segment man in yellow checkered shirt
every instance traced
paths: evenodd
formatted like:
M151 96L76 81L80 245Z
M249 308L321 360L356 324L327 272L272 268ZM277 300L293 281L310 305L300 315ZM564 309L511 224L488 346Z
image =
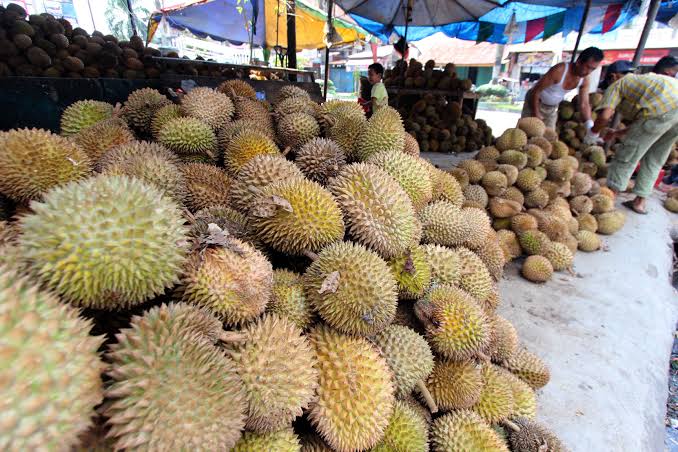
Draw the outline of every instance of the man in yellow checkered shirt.
M678 79L664 75L654 74L635 75L629 74L612 84L606 91L601 104L597 107L598 115L593 127L584 139L585 144L593 144L601 141L600 132L606 129L615 111L619 111L626 123L630 123L629 128L618 130L607 129L603 136L606 142L620 137L621 146L617 150L608 170L607 184L613 191L618 192L625 190L637 164L641 162L633 192L637 195L634 200L623 204L638 213L646 213L645 200L652 192L655 181L672 148L673 144L678 138Z

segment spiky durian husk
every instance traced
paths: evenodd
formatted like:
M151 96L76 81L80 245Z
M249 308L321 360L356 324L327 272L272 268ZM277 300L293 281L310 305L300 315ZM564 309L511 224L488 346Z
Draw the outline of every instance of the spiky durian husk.
M458 361L469 359L486 350L491 339L491 330L489 322L485 314L476 301L469 294L458 288L450 285L440 285L432 289L425 298L417 302L415 308L418 318L426 325L426 332L432 349L441 356Z
M277 103L274 110L274 115L280 120L286 116L296 113L304 113L311 116L315 116L315 103L309 99L301 97L289 97L280 102Z
M240 325L257 317L264 312L267 303L270 298L273 284L273 272L271 264L260 252L250 245L235 238L227 238L225 243L193 254L190 258L182 276L181 284L175 296L182 301L210 309L228 325Z
M530 281L540 283L548 281L552 276L554 269L550 261L545 257L541 255L531 255L525 260L521 269L521 275Z
M461 247L456 250L460 264L460 276L458 286L476 299L481 304L485 301L492 291L494 283L490 274L482 260L473 251Z
M248 404L248 418L245 428L258 432L274 432L291 425L295 418L300 416L313 400L318 383L318 374L316 356L307 338L302 335L302 330L287 319L274 314L265 316L241 331L239 340L227 348L227 352L234 361L245 388Z
M461 186L455 177L450 174L437 168L433 167L433 170L436 174L436 178L433 184L433 200L446 201L451 203L458 207L462 206L464 202L464 195Z
M396 181L384 171L373 165L359 163L346 166L338 176L330 182L328 188L333 193L342 209L351 235L358 242L376 251L385 259L401 255L412 245L416 230L414 209L408 196Z
M211 127L215 130L218 130L228 123L233 115L234 111L233 101L227 95L208 87L195 87L183 96L180 107L183 113L187 116L198 119Z
M365 119L365 113L361 106L355 102L346 101L336 100L330 100L320 105L318 116L321 125L326 133L336 124L337 120L344 118Z
M320 132L319 126L315 118L308 114L299 112L287 115L283 117L278 121L277 126L278 138L283 147L298 148L302 146L315 137L319 136Z
M323 249L318 258L309 267L303 277L305 292L311 304L325 322L343 333L370 336L382 330L391 323L394 317L397 303L397 289L395 280L386 263L375 253L358 244L347 242L340 242Z
M302 146L296 154L295 162L303 174L309 179L325 186L328 180L338 175L340 171L346 164L346 156L339 146L334 141L324 138L314 138Z
M438 245L429 244L422 246L424 252L427 260L431 267L431 284L441 284L458 285L461 275L461 264L459 256L453 249Z
M414 409L405 402L400 400L396 400L393 413L390 419L383 438L375 447L370 450L373 452L410 452L414 451L423 452L428 452L428 426L426 420Z
M518 377L514 375L510 372L502 368L496 367L511 388L513 399L513 409L511 414L511 418L520 417L525 417L531 419L535 419L537 412L537 400L535 391L526 383Z
M158 138L158 142L166 147L170 150L179 154L194 155L204 155L212 159L216 158L218 149L215 133L209 125L195 118L187 117L180 117L167 121L160 130Z
M327 127L326 137L336 142L345 153L349 161L356 161L358 158L356 153L359 141L359 137L367 121L364 115L360 116L356 115L341 115L335 117L332 125Z
M558 437L541 424L537 422L524 417L519 417L512 420L519 430L515 431L511 429L507 429L508 437L508 441L513 450L529 452L537 452L547 447L549 452L565 452L568 450L562 443Z
M383 438L393 410L394 401L394 389L391 372L386 361L366 339L341 335L327 327L320 325L313 329L309 336L318 358L319 380L318 399L309 412L309 419L323 439L335 450L364 450L374 446Z
M436 452L466 451L481 452L509 452L508 448L490 426L484 422L482 418L472 411L464 410L459 410L436 419L433 423L430 434L432 450Z
M72 181L76 181L88 176L91 172L91 161L83 150L68 139L42 129L18 129L0 133L0 191L12 200L26 202L41 198L46 191Z
M482 390L478 401L472 409L477 413L489 424L493 424L501 422L508 419L513 412L514 408L513 392L512 388L504 374L504 371L488 363L484 365L481 370L481 374L483 382Z
M404 138L404 146L402 152L408 155L415 157L419 157L420 153L420 148L418 143L415 137L408 133L405 133Z
M426 382L426 386L439 409L443 411L447 411L470 408L478 402L482 388L483 383L479 365L472 361L452 361L443 359L435 362L434 368Z
M246 120L253 121L257 124L256 129L264 133L272 138L275 136L274 127L272 116L267 107L264 103L258 100L254 100L243 98L237 98L234 102L236 108L235 119L238 120Z
M224 164L229 174L236 177L242 167L250 161L254 157L258 155L280 155L279 150L274 141L264 134L255 130L246 130L240 132L232 137L224 151Z
M444 201L436 201L423 208L418 216L423 228L422 240L427 243L432 243L447 246L453 246L462 245L466 239L472 232L465 220L461 210L451 203Z
M219 205L228 205L228 194L232 181L222 169L210 164L200 163L186 163L179 166L183 175L186 186L186 205L191 211L195 211Z
M385 171L395 179L409 196L415 210L419 210L431 201L433 194L433 187L427 167L421 163L420 159L407 155L400 151L384 151L372 154L367 160L367 162L376 166Z
M490 344L488 348L488 353L493 362L501 363L511 358L518 348L519 340L516 330L510 322L501 316L495 315L491 318L492 334Z
M512 355L510 359L503 364L507 369L524 381L534 389L538 389L546 385L550 379L550 372L545 363L536 355L524 348L521 348Z
M116 439L115 449L137 450L164 449L189 450L196 449L229 450L239 440L246 417L246 402L242 381L237 373L235 364L202 333L195 328L195 323L188 316L176 316L170 307L164 305L150 309L142 317L134 317L130 328L123 329L117 337L118 342L110 346L109 358L112 364L108 374L113 381L105 393L110 402L104 410L111 426L109 437ZM172 393L172 404L167 404L167 395Z
M388 264L395 277L398 284L399 296L405 299L416 299L421 297L426 289L430 286L431 280L431 264L428 262L425 250L418 245L413 247L403 255L389 260Z
M232 138L242 132L255 130L265 134L267 136L272 139L274 138L274 134L271 132L261 128L261 125L254 120L245 118L243 119L239 119L229 123L220 130L217 137L219 151L223 156Z
M487 193L482 186L474 184L470 184L464 189L463 193L464 197L463 207L474 207L482 209L486 209L489 199Z
M300 452L300 440L291 428L287 428L276 432L265 433L245 432L241 438L236 444L231 452L260 452L264 451L287 452Z
M503 250L500 244L496 233L492 230L486 237L485 243L475 250L476 255L481 259L494 280L497 281L501 279L506 261Z
M299 255L307 251L316 252L328 245L342 239L344 235L344 225L339 207L330 193L317 183L301 178L292 178L268 185L261 190L261 194L255 199L249 211L251 222L261 240L273 248L284 253Z
M276 104L280 103L286 99L292 97L300 97L305 98L310 100L310 96L308 92L296 86L292 85L288 85L281 87L276 98Z
M252 205L252 201L259 195L261 190L273 183L282 181L293 178L304 178L303 174L295 164L283 158L281 154L275 155L264 154L255 156L244 165L239 172L230 189L229 196L229 205L242 212L247 212Z
M218 91L227 95L234 101L238 98L245 98L255 100L256 98L256 91L250 84L243 80L237 79L233 79L231 80L226 80L219 85L217 89Z
M187 194L184 178L179 166L179 161L177 157L159 144L146 142L135 142L122 145L111 150L102 157L97 164L97 170L103 174L114 175L123 175L134 177L154 186L163 194L173 199L179 204L183 204Z
M134 136L127 126L125 122L119 118L116 117L101 121L93 125L82 130L73 137L75 143L81 147L83 151L87 154L91 161L95 162L108 151L118 146L130 143L134 141Z
M95 407L104 398L100 373L105 368L96 351L103 341L101 337L90 336L91 322L80 318L77 310L60 302L54 295L40 290L6 266L0 266L0 340L3 350L2 383L0 387L0 397L4 422L0 430L0 448L4 450L51 450L66 449L78 443L78 436L90 427Z
M301 437L301 452L334 452L332 448L330 448L320 436L316 434L311 434Z
M355 156L358 160L363 161L367 160L371 155L381 151L393 151L402 152L404 145L404 129L400 115L396 110L390 107L385 107L375 112L372 116L363 126L362 131L357 139Z
M22 235L20 241L21 248L32 269L44 284L62 296L64 300L80 306L108 309L117 309L135 305L163 292L178 281L178 275L185 261L187 231L178 205L154 187L139 180L125 176L100 175L80 182L74 182L54 189L46 194L43 202L32 203L33 213L21 218Z
M75 102L67 107L62 114L60 122L61 128L61 136L67 136L74 135L86 128L111 117L113 113L113 105L105 102L90 100L83 100Z
M190 236L196 239L200 239L209 235L209 224L215 224L230 236L252 244L255 248L260 249L264 247L254 235L246 217L239 212L223 205L216 205L197 211L193 216L190 226Z
M170 104L171 102L157 90L150 88L142 88L132 92L124 103L122 113L128 124L135 130L143 134L149 133L153 116L162 107Z
M598 225L597 232L600 234L610 235L616 233L625 225L626 215L622 212L618 210L615 210L601 214L595 216Z
M172 103L173 104L166 105L158 109L153 115L150 126L152 135L155 140L159 139L160 131L165 124L170 120L185 116L185 115L182 111L180 106Z
M266 311L286 318L293 323L300 329L304 330L310 327L315 315L304 292L302 276L287 270L281 269L276 269L273 273L273 286L272 295L270 300L266 307Z

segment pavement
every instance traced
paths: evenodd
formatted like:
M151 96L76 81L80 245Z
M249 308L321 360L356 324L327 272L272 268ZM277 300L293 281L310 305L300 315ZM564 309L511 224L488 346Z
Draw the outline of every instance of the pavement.
M476 113L476 118L485 120L492 129L494 136L497 137L501 135L506 129L515 127L520 116L520 113L484 110L478 109Z
M616 235L603 237L608 250L591 253L577 252L575 259L575 276L564 272L556 273L551 281L541 285L530 283L519 276L519 260L508 264L499 288L503 300L498 312L513 323L526 347L544 359L551 370L551 382L538 393L538 418L551 428L573 452L664 452L666 402L668 393L668 368L678 311L678 295L671 283L672 255L670 227L678 227L678 215L671 214L662 207L658 194L648 201L649 215L637 215L620 206L622 199L617 200L617 206L627 212L626 225ZM452 166L459 157L434 155L432 160L442 167Z

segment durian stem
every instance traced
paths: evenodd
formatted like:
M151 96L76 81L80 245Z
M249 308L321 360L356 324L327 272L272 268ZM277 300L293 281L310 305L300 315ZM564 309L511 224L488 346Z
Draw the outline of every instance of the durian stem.
M516 424L509 420L506 420L502 422L505 426L509 428L515 432L520 432L521 430L521 428Z
M540 445L538 451L539 452L548 452L549 450L548 444L545 440L544 444Z
M287 147L282 151L282 155L286 156L291 150L292 148L288 146L289 147Z
M424 398L432 414L438 413L438 408L432 396L424 384L423 380L419 380L417 383L417 388L421 394Z
M219 341L227 343L241 343L246 341L246 337L243 333L234 331L222 331L219 337Z
M476 356L481 360L486 362L490 361L490 357L484 353L482 352L478 352Z
M307 257L311 259L312 261L316 261L319 257L317 254L309 250L303 250L302 254Z

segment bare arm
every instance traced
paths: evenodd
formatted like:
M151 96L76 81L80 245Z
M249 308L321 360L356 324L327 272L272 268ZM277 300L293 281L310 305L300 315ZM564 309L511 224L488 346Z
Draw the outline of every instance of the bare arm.
M615 110L609 107L599 110L595 123L591 130L594 133L598 134L602 130L606 128L614 114Z
M591 109L589 101L589 88L590 84L589 77L586 77L583 82L579 89L579 94L578 98L579 102L579 111L581 112L584 122L591 120Z
M551 68L537 83L532 90L530 107L534 115L539 118L542 119L540 111L540 95L543 90L558 83L562 77L565 67L564 63L559 63Z

